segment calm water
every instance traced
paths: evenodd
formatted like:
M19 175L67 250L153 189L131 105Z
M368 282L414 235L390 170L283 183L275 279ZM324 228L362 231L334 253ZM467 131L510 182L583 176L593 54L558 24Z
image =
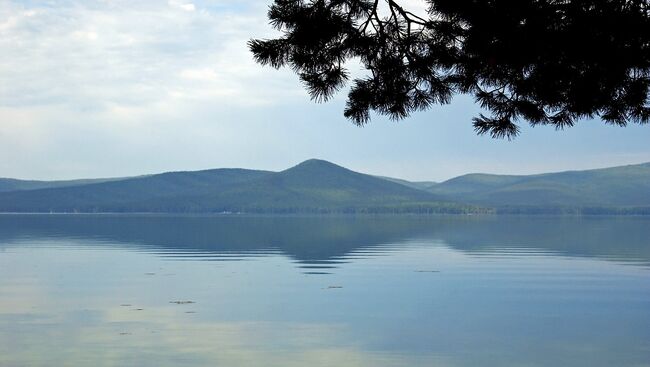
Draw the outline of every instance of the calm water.
M0 216L0 366L283 366L435 366L650 366L650 218L384 217L292 218L130 216L4 216Z

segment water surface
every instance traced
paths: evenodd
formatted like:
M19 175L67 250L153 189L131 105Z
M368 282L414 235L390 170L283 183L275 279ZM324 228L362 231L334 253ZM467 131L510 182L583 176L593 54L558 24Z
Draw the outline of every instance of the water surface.
M0 366L484 366L650 366L650 218L456 217L283 217L63 216L1 215L0 220Z

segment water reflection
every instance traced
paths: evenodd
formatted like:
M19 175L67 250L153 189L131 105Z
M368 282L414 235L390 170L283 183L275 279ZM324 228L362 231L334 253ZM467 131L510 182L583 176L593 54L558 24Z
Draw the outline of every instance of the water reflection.
M9 215L0 217L0 250L24 239L33 242L39 238L77 239L88 242L116 244L141 251L155 252L166 258L181 260L232 261L282 253L294 259L300 269L333 269L356 258L381 255L401 248L395 244L411 242L443 243L455 249L479 256L527 256L556 254L576 257L585 256L617 261L650 264L650 218L638 217L469 217L257 217L218 216L208 217L184 216L98 216L88 215L72 216Z
M121 216L22 216L0 216L0 366L304 366L576 366L642 366L650 360L650 220L641 218L408 217L316 217L308 218Z

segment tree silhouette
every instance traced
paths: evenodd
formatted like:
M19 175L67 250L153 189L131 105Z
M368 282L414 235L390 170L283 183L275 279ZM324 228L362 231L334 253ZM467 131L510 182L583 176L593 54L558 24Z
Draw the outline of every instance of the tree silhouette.
M297 73L314 101L325 101L349 82L350 76L344 64L351 59L359 60L367 72L365 76L352 80L344 115L358 125L369 123L371 110L397 120L436 104L447 104L456 93L472 94L481 107L491 112L490 117L482 114L472 120L477 133L510 139L519 133L518 120L526 120L532 125L551 125L559 129L572 126L577 119L599 117L606 123L624 126L631 122L648 123L650 116L648 94L650 83L650 2L646 0L428 0L428 14L416 14L393 0L275 0L268 13L271 25L284 34L280 38L249 41L249 47L258 63L278 68L288 66Z

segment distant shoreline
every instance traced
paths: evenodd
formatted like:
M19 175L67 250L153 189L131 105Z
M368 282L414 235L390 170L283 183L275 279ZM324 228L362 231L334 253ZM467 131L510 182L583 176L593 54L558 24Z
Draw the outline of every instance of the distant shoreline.
M587 171L576 171L528 176L512 176L477 174L464 175L441 183L419 183L390 178L382 178L353 171L327 161L312 159L278 172L237 169L217 169L202 171L173 172L113 180L93 180L57 182L26 182L0 178L0 211L7 213L58 213L63 214L86 213L198 214L221 215L379 215L618 215L650 215L650 163Z
M357 216L362 217L448 217L537 217L541 218L546 217L650 217L650 213L411 213L407 212L401 213L389 213L385 212L373 213L362 212L356 213L333 212L329 213L252 213L248 212L236 213L187 212L0 212L0 216L141 216L190 217L353 217Z

